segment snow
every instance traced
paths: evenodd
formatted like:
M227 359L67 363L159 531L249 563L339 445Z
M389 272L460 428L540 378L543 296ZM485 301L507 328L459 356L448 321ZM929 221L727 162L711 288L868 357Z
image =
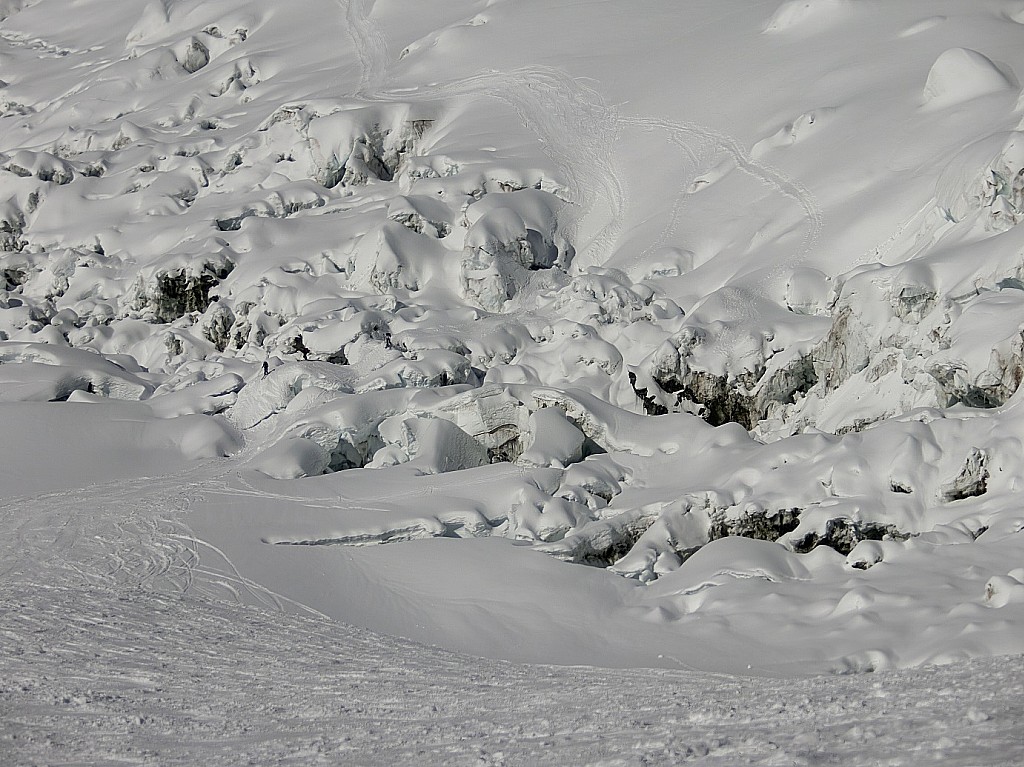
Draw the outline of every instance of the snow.
M3 640L8 656L0 697L4 718L3 747L18 763L161 764L389 764L516 765L690 763L707 765L836 763L913 765L1016 764L1024 755L1019 736L1020 676L1007 660L978 660L958 665L835 678L767 680L676 670L619 670L514 665L466 657L382 637L317 619L136 592L117 598L105 591L50 589L39 611L17 611L9 622L20 634L20 641ZM81 611L83 597L102 613ZM287 652L301 635L301 652Z
M0 761L7 763L390 763L1019 764L1024 606L1022 475L1024 132L1022 5L1016 0L781 0L587 4L546 0L315 0L286 6L264 0L0 0L0 600Z
M1004 90L1012 89L1012 83L991 60L977 51L961 48L954 48L941 53L929 72L924 91L925 106L936 108L950 107L962 102Z

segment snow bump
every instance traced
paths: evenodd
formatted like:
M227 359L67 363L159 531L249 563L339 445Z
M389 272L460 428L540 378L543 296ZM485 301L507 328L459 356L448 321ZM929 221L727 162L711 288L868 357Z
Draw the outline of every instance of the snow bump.
M984 96L1015 89L1011 78L989 58L978 51L966 48L951 48L940 55L930 69L923 92L923 104L930 109L943 109Z

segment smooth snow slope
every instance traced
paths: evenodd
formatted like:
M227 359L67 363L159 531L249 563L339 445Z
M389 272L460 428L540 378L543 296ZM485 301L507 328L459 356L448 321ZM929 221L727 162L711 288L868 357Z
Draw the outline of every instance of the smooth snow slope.
M28 707L24 761L108 756L136 725L119 719L111 741L45 739L44 697L66 713L77 699L56 691L70 664L52 605L69 605L68 625L125 626L123 650L94 652L84 677L101 680L120 654L169 641L166 680L208 652L214 702L236 697L242 671L228 662L214 626L234 620L267 637L256 686L312 648L359 636L348 625L494 660L750 673L756 695L796 696L801 685L767 678L957 663L956 669L903 672L907 705L948 682L1001 701L1002 715L927 711L918 741L969 717L991 728L991 753L967 729L914 758L1010 763L1024 636L1023 392L1024 221L1024 4L1016 0L743 0L574 3L526 0L240 2L236 0L0 0L0 410L4 426L0 563L11 671L47 684L5 686L5 704ZM464 697L479 687L424 668L475 662L381 639L378 660ZM601 695L645 695L656 679L705 688L710 677L594 672ZM479 662L497 687L531 679L524 706L553 707L543 671ZM824 707L826 682L802 721L827 733L791 758L811 760L849 709ZM103 697L102 717L150 705L138 686ZM266 759L299 758L289 737L269 737ZM347 654L334 696L363 681ZM386 762L396 730L360 746ZM534 761L538 746L524 733L510 760ZM895 738L880 708L869 730ZM309 714L321 725L349 721L332 711ZM574 672L549 671L578 696ZM276 704L250 699L256 723ZM179 754L216 758L207 741ZM27 656L31 625L48 636ZM772 760L758 740L748 760ZM880 750L835 757L871 762ZM181 638L197 620L195 648Z

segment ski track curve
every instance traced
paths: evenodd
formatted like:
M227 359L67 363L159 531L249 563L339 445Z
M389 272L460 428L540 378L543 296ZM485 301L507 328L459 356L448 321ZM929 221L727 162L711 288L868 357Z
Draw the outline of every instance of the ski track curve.
M562 70L545 66L527 66L508 71L488 70L478 75L409 92L386 91L389 58L386 34L372 17L372 0L342 0L347 26L359 59L360 76L355 95L368 100L407 102L411 99L437 99L475 95L497 99L510 105L525 126L533 131L544 144L544 150L569 182L568 211L559 212L559 226L570 243L578 240L582 221L595 212L606 219L576 258L576 269L605 264L611 256L623 228L627 205L626 182L612 160L614 147L627 128L661 131L688 156L695 170L722 154L729 156L740 170L798 204L807 222L799 252L772 267L758 282L759 292L809 256L819 241L825 219L815 197L807 187L771 165L755 160L736 138L707 126L659 118L620 115L597 91ZM689 190L682 184L665 227L655 241L641 252L641 259L666 243L675 229ZM746 289L733 289L736 297L726 303L742 314L751 312Z
M599 265L609 259L623 224L627 197L622 176L613 166L611 155L623 127L616 113L596 91L558 69L542 66L529 66L507 71L491 70L452 82L421 88L414 93L381 91L371 95L376 100L405 103L414 98L436 100L464 97L492 98L509 105L525 126L538 136L548 157L554 162L567 184L565 204L558 213L558 228L570 242L578 242L582 222L602 204L606 209L601 226L577 255L576 264Z
M347 30L353 41L359 64L360 71L358 83L354 95L371 99L375 91L383 87L386 77L388 61L388 50L387 39L381 28L372 18L372 8L375 0L341 0Z
M209 459L164 475L112 480L77 488L11 498L0 504L0 524L7 533L0 541L0 588L48 587L62 582L122 590L144 590L183 594L192 591L198 574L232 579L257 601L277 610L290 601L243 577L219 549L193 535L185 520L190 507L201 498L228 490L227 477L258 448L253 443L231 458ZM208 567L203 561L203 548L219 556L226 567Z

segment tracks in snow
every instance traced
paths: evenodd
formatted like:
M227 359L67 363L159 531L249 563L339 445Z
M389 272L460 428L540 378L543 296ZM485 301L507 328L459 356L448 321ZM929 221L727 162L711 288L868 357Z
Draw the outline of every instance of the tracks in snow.
M111 586L129 583L142 587L163 576L186 589L194 556L188 548L175 544L168 532L178 523L174 519L191 504L186 472L178 472L164 477L117 480L81 488L10 499L0 507L0 520L9 535L0 542L1 575L5 582L27 578L46 583L68 576L93 584Z
M807 257L819 241L824 225L824 216L815 197L808 188L773 166L754 159L746 149L733 137L708 127L686 122L677 122L653 118L633 118L629 121L644 130L656 130L664 132L672 143L688 153L695 162L707 155L706 147L710 147L713 160L723 154L732 159L741 171L799 205L807 223L799 251L778 268L792 267ZM701 151L697 153L692 147L695 138Z
M559 69L545 66L528 66L506 71L489 70L471 77L416 90L396 92L386 90L388 59L387 38L372 16L372 0L343 0L346 21L360 63L360 79L355 95L365 99L394 102L474 96L492 98L511 105L521 121L543 141L545 151L568 181L568 209L559 212L559 225L569 242L587 241L576 257L577 268L604 265L612 255L624 226L628 205L627 184L614 159L614 149L627 129L661 132L690 158L695 176L681 183L668 221L656 241L642 252L638 261L669 241L698 172L726 155L741 171L798 204L807 223L799 251L773 268L761 282L763 287L808 257L820 238L824 221L821 209L810 190L771 165L755 160L735 138L706 126L657 118L624 115L606 103L599 92Z
M223 552L192 534L185 521L189 508L204 495L228 491L227 477L256 449L253 445L231 459L211 459L164 475L114 480L79 488L12 498L0 505L0 526L6 534L0 540L0 592L46 589L61 585L106 589L118 592L137 591L184 594L197 588L202 592L210 588L196 583L198 576L253 603L279 611L289 604L307 612L313 612L243 576Z
M384 85L387 71L388 58L387 39L380 27L372 18L371 14L374 0L340 0L344 12L347 29L353 41L358 59L360 70L360 78L354 95L371 99L374 93Z
M600 265L610 257L624 222L627 196L620 173L613 167L612 152L620 136L621 125L613 109L606 104L598 93L556 68L531 66L503 72L493 70L456 81L418 90L414 97L436 100L469 96L494 99L509 105L525 126L541 139L544 150L567 181L567 203L559 213L559 228L571 243L587 238L586 248L577 252L577 262L587 265ZM405 102L412 94L383 92L375 95L379 100ZM583 223L593 215L596 234L588 238L582 231Z

